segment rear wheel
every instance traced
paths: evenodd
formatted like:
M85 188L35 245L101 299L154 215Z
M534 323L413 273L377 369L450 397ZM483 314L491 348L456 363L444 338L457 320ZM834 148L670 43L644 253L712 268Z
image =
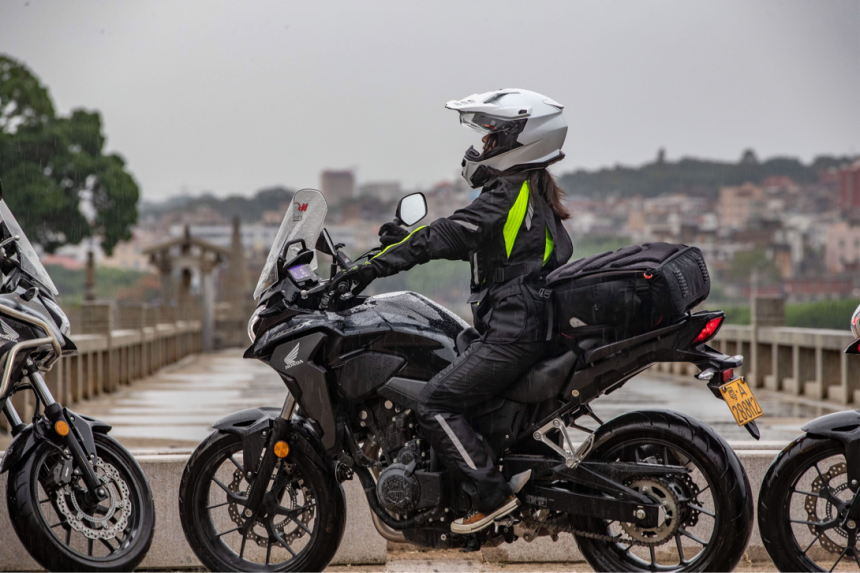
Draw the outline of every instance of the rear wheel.
M627 480L626 486L646 495L662 506L658 526L650 529L638 527L635 523L611 521L572 515L571 522L575 530L589 535L575 534L580 549L591 566L598 571L731 571L741 559L752 531L753 511L750 485L738 458L724 440L711 429L693 418L669 411L640 411L623 415L609 422L599 430L589 461L632 462L656 465L684 466L691 471L685 475L669 474L640 476Z
M265 476L269 481L268 491L276 491L277 503L271 512L248 528L243 501L255 477L249 477L243 465L241 436L215 432L196 449L184 471L180 488L180 515L182 526L189 544L204 566L213 571L320 571L328 565L338 548L345 525L345 507L342 489L335 479L294 448L287 457L279 460L271 476Z

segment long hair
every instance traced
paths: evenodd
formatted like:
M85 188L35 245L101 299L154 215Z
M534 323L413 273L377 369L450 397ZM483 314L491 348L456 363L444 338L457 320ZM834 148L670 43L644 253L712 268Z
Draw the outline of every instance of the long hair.
M562 220L569 219L571 215L563 203L563 199L565 193L557 184L553 177L546 168L529 172L528 178L529 188L538 190L543 196L548 203L555 214Z

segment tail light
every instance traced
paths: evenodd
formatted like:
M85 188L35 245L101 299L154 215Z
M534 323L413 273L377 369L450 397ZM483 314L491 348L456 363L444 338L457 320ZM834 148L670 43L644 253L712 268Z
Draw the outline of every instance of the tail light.
M712 338L721 325L725 317L721 316L716 318L709 320L701 331L691 344L692 347L705 342Z

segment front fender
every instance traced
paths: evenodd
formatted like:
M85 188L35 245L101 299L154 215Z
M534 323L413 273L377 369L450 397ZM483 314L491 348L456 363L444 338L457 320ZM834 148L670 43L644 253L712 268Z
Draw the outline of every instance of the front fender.
M860 410L853 410L833 413L818 418L808 423L801 428L808 436L836 440L844 444L848 478L850 480L860 480Z
M231 414L213 424L213 428L228 433L239 435L243 441L243 455L244 459L260 460L264 448L274 440L283 439L309 459L328 472L332 471L332 465L326 462L327 456L321 439L314 430L310 422L302 417L295 416L288 422L280 418L280 408L260 407L248 409ZM252 471L257 471L255 466Z
M47 439L50 434L44 435L35 431L33 424L29 424L16 436L7 449L0 464L0 474L16 467L41 440ZM81 416L65 408L65 415L78 434L82 437L84 450L88 453L95 453L95 444L92 437L93 432L108 433L112 427L108 424L86 416Z

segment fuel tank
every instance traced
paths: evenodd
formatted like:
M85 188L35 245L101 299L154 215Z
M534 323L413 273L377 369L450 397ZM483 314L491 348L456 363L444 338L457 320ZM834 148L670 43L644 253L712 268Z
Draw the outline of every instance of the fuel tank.
M322 311L299 314L263 333L253 347L258 354L265 349L271 349L314 332L324 332L328 335L322 349L313 359L315 363L326 367L336 376L339 392L351 400L362 400L372 395L375 389L394 375L419 380L428 380L452 362L456 356L456 336L470 325L447 309L420 294L412 292L396 292L369 297L362 303L348 310L336 313Z

